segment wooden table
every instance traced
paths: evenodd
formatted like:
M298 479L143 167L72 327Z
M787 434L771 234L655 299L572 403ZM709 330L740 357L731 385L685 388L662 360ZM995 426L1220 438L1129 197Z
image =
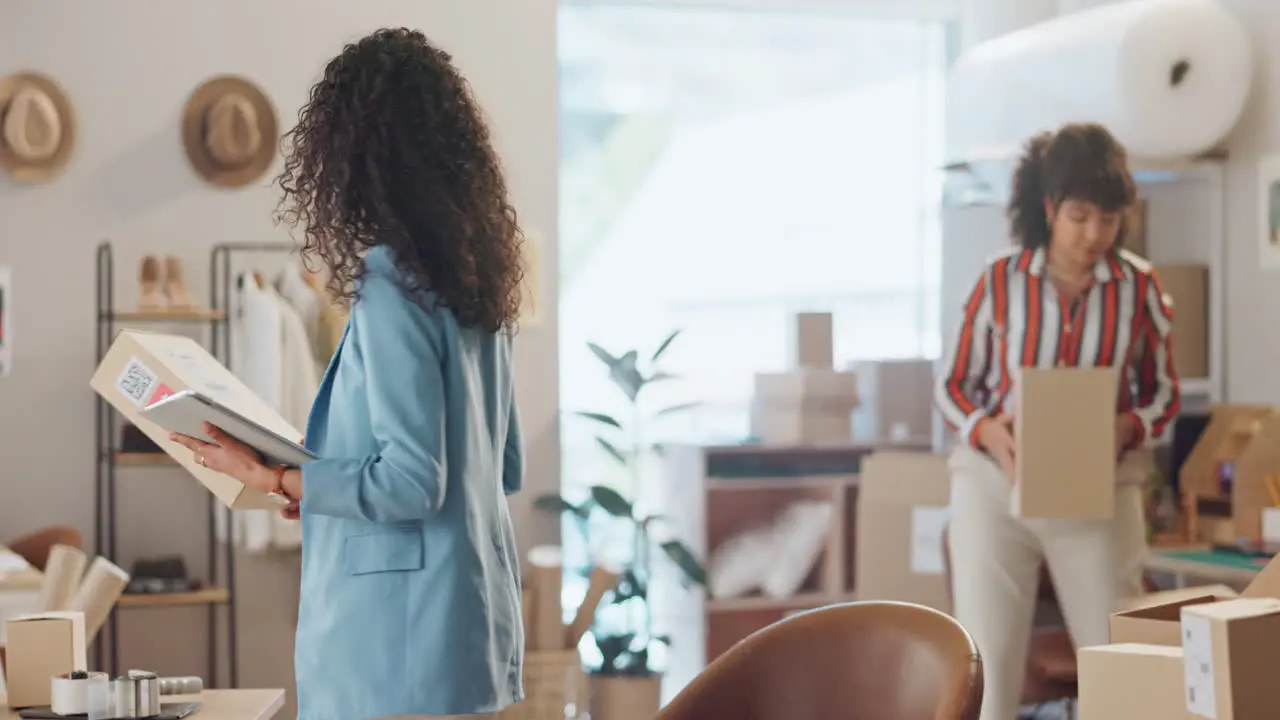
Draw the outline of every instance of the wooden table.
M285 693L284 689L242 689L240 690L208 690L198 695L164 697L165 703L196 702L201 704L199 710L191 716L191 720L271 720L283 706ZM19 720L18 712L5 709L6 715L3 720ZM4 707L4 697L0 694L0 707Z
M1243 561L1231 564L1214 562L1185 556L1185 554L1207 552L1209 548L1202 546L1191 546L1187 547L1164 547L1152 548L1148 553L1144 566L1147 571L1164 572L1174 575L1177 587L1185 587L1187 578L1235 586L1243 586L1253 581L1265 563L1248 564Z

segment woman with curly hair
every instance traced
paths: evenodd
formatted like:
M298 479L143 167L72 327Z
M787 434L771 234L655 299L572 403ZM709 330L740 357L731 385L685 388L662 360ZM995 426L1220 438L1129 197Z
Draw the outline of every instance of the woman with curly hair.
M291 145L279 183L283 191L281 218L304 232L304 254L320 259L330 274L329 291L351 301L350 321L311 411L305 444L319 458L298 468L268 467L256 453L211 427L214 445L180 436L201 464L258 489L287 496L303 528L302 579L296 650L299 717L303 720L354 720L394 716L487 715L521 699L522 641L518 554L506 496L520 489L524 464L513 386L511 334L518 318L523 240L488 129L471 89L447 55L415 30L379 30L350 46L329 63L287 139Z
M1118 600L1140 594L1142 561L1146 549L1141 487L1148 462L1142 451L1164 438L1180 405L1180 393L1170 348L1171 313L1149 262L1117 246L1125 230L1125 212L1137 199L1125 150L1105 128L1092 124L1074 124L1031 138L1016 169L1008 215L1017 246L996 256L979 276L965 304L962 327L937 386L937 402L944 418L962 440L950 459L952 516L949 531L955 617L973 634L983 659L986 682L981 720L1010 720L1017 717L1042 563L1047 564L1075 647L1108 643L1108 618ZM1118 470L1113 520L1019 519L1010 512L1015 462L1011 399L1020 367L1116 367L1120 373L1115 423Z

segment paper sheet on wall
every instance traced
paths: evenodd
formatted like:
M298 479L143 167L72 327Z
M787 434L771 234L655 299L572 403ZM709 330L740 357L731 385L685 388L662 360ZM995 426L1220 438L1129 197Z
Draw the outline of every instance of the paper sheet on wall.
M918 574L939 575L944 571L942 549L943 535L949 519L950 512L948 507L917 506L912 508L910 564L911 572Z
M1208 618L1196 615L1183 613L1181 620L1182 643L1184 659L1186 706L1188 712L1196 716L1213 720L1217 719L1213 661L1211 626Z

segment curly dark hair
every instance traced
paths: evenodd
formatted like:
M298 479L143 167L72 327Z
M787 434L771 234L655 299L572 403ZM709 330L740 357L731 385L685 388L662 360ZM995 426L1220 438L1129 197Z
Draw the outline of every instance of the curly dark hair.
M1136 201L1136 187L1128 166L1127 151L1104 126L1091 123L1067 124L1057 131L1037 134L1029 140L1014 172L1012 195L1006 210L1015 240L1024 247L1033 248L1047 245L1051 232L1045 210L1046 199L1056 206L1068 199L1090 202L1107 212L1124 211ZM1119 238L1123 239L1127 224L1122 220Z
M284 169L277 181L283 192L276 220L304 230L303 257L320 259L329 272L328 290L337 298L350 301L357 292L366 250L382 244L391 248L403 287L423 308L448 307L461 326L492 332L516 326L521 297L523 237L485 118L468 84L445 51L433 46L421 32L403 29L381 29L348 46L325 67L322 79L313 86L295 127L284 136Z

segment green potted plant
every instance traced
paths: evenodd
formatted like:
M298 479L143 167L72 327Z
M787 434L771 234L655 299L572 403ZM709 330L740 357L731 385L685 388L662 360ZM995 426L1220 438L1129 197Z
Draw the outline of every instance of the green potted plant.
M599 666L592 669L592 717L598 720L625 720L630 717L650 718L658 711L660 675L651 664L650 650L657 644L669 645L670 638L654 633L650 593L656 551L675 566L684 585L705 585L705 570L689 548L677 538L659 539L654 533L661 528L661 515L642 515L624 494L605 484L591 485L588 498L576 504L556 494L536 498L535 506L544 511L571 517L589 545L591 541L591 515L598 509L612 521L625 523L631 539L630 552L613 590L607 595L590 634L602 657ZM606 413L581 411L574 414L594 425L596 445L625 471L633 499L641 486L645 461L660 449L646 433L649 421L693 408L697 403L685 403L646 412L644 391L655 383L667 381L674 377L658 368L660 359L680 332L669 334L643 362L635 349L616 356L595 343L588 343L591 352L605 365L614 384L623 394L628 412L625 420ZM603 622L608 615L613 622Z

